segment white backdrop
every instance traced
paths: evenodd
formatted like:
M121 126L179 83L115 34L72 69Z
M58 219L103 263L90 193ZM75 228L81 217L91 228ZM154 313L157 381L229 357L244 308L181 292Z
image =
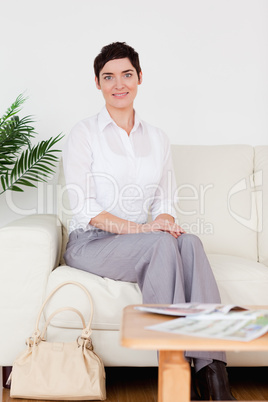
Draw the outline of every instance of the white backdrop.
M74 123L87 116L97 113L103 104L101 93L95 87L92 62L102 46L114 41L125 41L139 51L143 73L143 83L140 87L135 106L142 118L166 131L172 143L181 144L216 144L239 143L259 145L268 143L268 0L136 0L129 2L122 0L1 0L0 29L0 115L13 102L19 93L24 92L29 98L23 109L22 115L31 114L36 118L35 126L39 134L37 140L46 139L61 132L67 135ZM50 186L38 190L28 189L22 194L8 194L0 196L0 226L18 217L31 212L54 212ZM63 147L64 139L58 147Z

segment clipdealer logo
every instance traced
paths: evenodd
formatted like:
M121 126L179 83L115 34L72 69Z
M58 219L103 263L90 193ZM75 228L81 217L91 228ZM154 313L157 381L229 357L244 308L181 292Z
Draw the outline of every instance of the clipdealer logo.
M216 190L214 184L200 184L197 186L189 183L185 183L175 187L170 172L168 172L168 185L165 191L160 187L156 185L148 185L142 189L135 186L127 186L120 188L115 180L108 175L100 174L96 176L109 180L114 196L111 207L112 209L117 201L121 208L129 206L128 199L140 200L139 208L132 211L128 208L124 212L136 214L141 212L146 213L148 209L148 204L153 198L156 190L159 198L165 193L168 199L173 201L173 204L177 213L180 217L178 223L186 231L199 235L203 234L211 236L214 232L213 222L206 220L207 210L207 196ZM258 171L253 174L240 180L231 187L226 196L226 205L227 211L234 220L245 227L258 232L263 231L263 171ZM37 201L33 207L19 206L16 199L11 191L6 193L6 203L11 211L22 216L33 214L57 214L61 220L65 215L67 220L75 213L79 213L84 207L84 194L82 189L76 185L71 186L71 190L75 193L77 202L73 210L70 209L67 193L67 185L38 183L37 188ZM247 192L245 196L250 198L250 211L249 216L243 216L236 206L235 199L236 195L244 193L242 192ZM144 202L144 189L149 191ZM134 191L134 196L129 194L130 191Z
M228 210L230 214L237 222L246 227L257 232L261 232L263 228L263 193L262 189L263 181L263 171L259 171L249 176L249 180L244 178L235 184L230 190L228 194L227 205L228 203ZM250 214L249 218L242 216L236 211L233 210L231 203L233 197L243 191L247 191L249 188L251 189L250 194L250 203L251 205L250 210ZM247 182L249 181L249 187Z

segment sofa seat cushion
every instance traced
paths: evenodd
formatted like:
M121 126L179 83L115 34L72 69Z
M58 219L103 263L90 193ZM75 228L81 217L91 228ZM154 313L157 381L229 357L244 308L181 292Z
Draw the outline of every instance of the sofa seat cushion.
M215 254L208 254L208 257L221 294L222 303L227 304L250 305L268 305L268 267L260 263L235 256Z
M92 296L94 304L93 329L104 330L119 330L122 311L124 307L130 304L137 304L142 303L142 298L141 293L137 284L104 278L67 266L61 266L54 270L49 277L47 289L47 295L57 286L61 283L67 281L76 281L81 283L88 289ZM262 264L236 256L214 254L210 254L208 257L220 291L222 303L226 304L251 305L268 305L268 267ZM89 318L90 307L86 296L79 288L70 285L62 288L57 292L49 303L45 311L45 319L55 310L60 307L72 306L81 311L87 321ZM53 319L51 323L54 327L67 328L81 328L81 319L72 312L62 312Z
M50 274L46 291L46 296L61 283L67 281L75 281L79 282L85 286L91 294L94 305L94 311L92 328L100 330L119 330L122 311L124 307L130 304L137 304L142 303L142 297L138 285L134 283L113 280L108 278L103 278L90 273L67 266L60 266ZM46 319L52 312L61 307L71 306L79 310L84 316L87 323L90 315L90 308L88 299L81 289L72 285L68 285L60 289L49 302L45 311L45 317ZM81 328L81 320L75 313L66 311L55 316L51 322L52 326L67 328Z

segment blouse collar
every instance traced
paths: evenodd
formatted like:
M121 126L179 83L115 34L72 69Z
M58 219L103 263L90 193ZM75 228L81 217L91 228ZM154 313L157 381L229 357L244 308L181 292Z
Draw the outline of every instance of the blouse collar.
M115 122L110 115L106 107L107 106L104 106L98 115L98 122L99 128L101 132L110 124L114 124L117 126ZM140 124L142 128L143 126L142 121L134 109L135 114L134 115L134 125L132 129L132 132L136 131Z

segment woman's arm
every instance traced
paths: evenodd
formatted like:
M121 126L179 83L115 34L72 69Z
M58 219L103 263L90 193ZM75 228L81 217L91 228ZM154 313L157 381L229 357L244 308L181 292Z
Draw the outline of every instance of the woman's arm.
M140 224L127 220L118 217L105 211L104 211L99 214L90 220L90 224L102 230L118 234L126 234L141 233L161 231L165 231L169 233L176 238L180 236L185 231L174 222L174 218L170 215L166 214L162 214L158 216L155 220L149 223Z
M119 234L123 234L140 233L140 226L143 226L142 225L131 221L120 218L106 211L102 211L102 212L91 219L89 223L97 228L98 228L105 231L114 233Z

